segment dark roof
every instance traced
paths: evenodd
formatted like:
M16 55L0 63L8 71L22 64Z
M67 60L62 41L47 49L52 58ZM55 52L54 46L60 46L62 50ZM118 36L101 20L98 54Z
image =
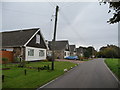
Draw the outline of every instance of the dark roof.
M33 36L35 32L39 30L39 28L35 28L31 29L26 29L22 30L12 31L1 32L0 34L2 34L2 47L18 47L22 46Z
M69 49L69 45L68 40L63 40L61 41L55 41L55 50L61 50L66 49L66 45L68 45L68 49ZM52 47L52 41L49 41L48 44L50 50L54 49Z
M69 45L70 47L70 51L72 52L77 51L74 49L76 49L75 45Z

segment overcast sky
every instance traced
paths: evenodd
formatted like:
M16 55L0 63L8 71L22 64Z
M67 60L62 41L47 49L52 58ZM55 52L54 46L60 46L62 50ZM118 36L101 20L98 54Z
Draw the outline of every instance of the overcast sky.
M56 4L59 5L58 28L57 26L57 40L69 40L70 45L71 44L74 44L78 46L93 46L97 49L99 49L101 46L109 44L113 44L118 45L118 24L115 24L111 25L107 23L107 20L113 15L107 13L109 9L108 6L109 5L100 5L99 2L58 2L32 2L5 2L3 3L2 4L2 9L1 8L0 11L2 10L2 27L2 31L8 30L12 30L28 28L37 27L41 28L41 31L44 36L45 39L48 40L52 40L53 36L54 17L55 13L55 8ZM52 22L51 20L52 18Z

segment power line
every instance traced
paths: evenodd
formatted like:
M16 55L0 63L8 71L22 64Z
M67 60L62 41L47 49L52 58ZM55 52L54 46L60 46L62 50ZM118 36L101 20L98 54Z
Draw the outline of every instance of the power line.
M58 6L58 3L56 2L51 2L56 6Z
M61 4L65 2L52 2L49 0L48 1L48 2L54 9L55 7L56 6L60 6L61 7L65 5L61 5L57 3L61 3Z
M80 36L76 29L72 26L71 25L68 19L62 11L60 9L60 12L64 19L67 23L69 26L70 27L72 27L70 29L78 36L79 36L80 40L81 39L86 43L84 39L81 37ZM74 30L75 31L73 31L73 30Z
M54 9L55 7L52 2L51 2L48 0L48 2Z

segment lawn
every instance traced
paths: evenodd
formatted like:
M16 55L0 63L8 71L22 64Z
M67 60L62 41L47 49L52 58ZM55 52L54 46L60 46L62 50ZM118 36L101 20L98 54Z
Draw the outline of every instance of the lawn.
M118 78L120 81L120 59L105 59L105 62L110 69Z
M3 83L3 88L37 88L50 81L63 74L64 74L64 70L65 68L70 69L70 67L74 67L76 64L69 62L60 62L56 61L55 64L55 69L54 71L46 70L40 70L39 73L37 69L22 68L7 66L8 67L12 68L8 70L4 70L2 71L5 76L5 81ZM51 65L51 62L29 62L31 63L27 64L27 66L38 67L40 67L46 65ZM24 74L24 70L26 69L27 71L27 75Z

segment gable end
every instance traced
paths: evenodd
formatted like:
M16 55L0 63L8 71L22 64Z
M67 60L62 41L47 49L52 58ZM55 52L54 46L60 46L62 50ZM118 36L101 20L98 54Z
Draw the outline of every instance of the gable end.
M35 33L34 36L29 40L29 42L25 45L30 47L36 47L36 48L44 48L44 49L47 49L46 44L45 42L44 39L41 33L40 30ZM37 38L37 36L39 36L40 35L40 38L36 39ZM39 39L40 41L38 41L38 39ZM39 42L39 43L36 43ZM36 36L36 35L38 35ZM36 41L37 40L37 42Z

